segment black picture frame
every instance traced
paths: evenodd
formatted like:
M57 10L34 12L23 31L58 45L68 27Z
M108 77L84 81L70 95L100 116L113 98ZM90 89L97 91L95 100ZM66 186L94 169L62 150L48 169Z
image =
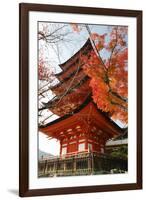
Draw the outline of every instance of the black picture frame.
M34 196L48 195L71 194L79 193L102 192L108 191L129 190L142 189L142 11L136 10L129 10L113 9L101 8L81 7L67 6L59 5L55 5L35 4L21 3L19 6L19 20L20 18L19 27L19 83L19 134L19 170L20 168L19 177L19 194L21 197ZM137 48L137 182L135 183L122 184L110 185L105 185L73 187L56 188L38 189L29 189L29 126L29 65L29 57L28 53L29 45L29 11L52 12L68 13L87 14L114 16L132 17L136 18L137 22L137 42L136 40Z

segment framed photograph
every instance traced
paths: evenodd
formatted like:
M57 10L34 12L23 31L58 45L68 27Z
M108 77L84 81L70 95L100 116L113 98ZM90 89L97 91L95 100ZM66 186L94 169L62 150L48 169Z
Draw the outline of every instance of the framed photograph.
M20 149L19 147L20 158L19 193L21 197L43 195L51 195L109 191L142 189L142 11L98 8L80 7L57 5L33 4L22 3L20 6L20 67L19 84L20 90Z

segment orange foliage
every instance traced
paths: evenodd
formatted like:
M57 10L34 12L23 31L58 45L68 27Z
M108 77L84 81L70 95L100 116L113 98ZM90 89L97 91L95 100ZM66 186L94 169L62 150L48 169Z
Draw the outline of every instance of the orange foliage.
M100 35L96 33L92 33L91 35L91 39L94 40L95 44L96 42L96 47L99 51L103 49L104 48L105 38L107 34Z
M90 85L92 89L92 96L94 101L97 105L98 108L105 112L108 112L113 119L117 119L127 123L128 119L128 111L127 113L128 105L127 99L128 97L128 74L127 65L128 55L128 51L125 38L127 33L127 28L125 27L123 28L119 27L117 28L113 28L111 32L109 42L105 46L105 39L106 35L99 35L94 32L91 36L96 42L96 38L98 41L96 44L98 54L101 49L106 48L111 54L110 58L103 62L102 58L97 56L93 50L87 60L84 55L84 62L85 64L83 68L85 73L91 78Z

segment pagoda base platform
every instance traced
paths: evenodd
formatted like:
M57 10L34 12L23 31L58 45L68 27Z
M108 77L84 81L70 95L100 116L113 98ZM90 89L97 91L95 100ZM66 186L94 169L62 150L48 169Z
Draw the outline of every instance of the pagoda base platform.
M122 159L118 158L115 158L107 154L103 154L95 152L91 152L93 153L83 153L67 157L57 157L45 160L43 160L39 161L38 166L38 177L51 177L70 176L91 175L95 175L119 173L126 173L128 169L128 165L127 160Z

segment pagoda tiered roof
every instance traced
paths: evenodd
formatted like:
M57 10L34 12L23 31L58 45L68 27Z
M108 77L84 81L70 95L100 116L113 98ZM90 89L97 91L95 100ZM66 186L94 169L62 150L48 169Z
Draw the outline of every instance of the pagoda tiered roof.
M88 77L84 77L81 81L76 84L73 88L70 88L52 100L45 104L46 107L52 112L57 115L62 116L66 115L66 114L74 112L74 110L78 107L83 104L83 103L90 94L91 96L91 89L89 85L90 80L89 79Z
M95 103L93 103L92 99L93 98L89 95L84 102L84 103L74 110L74 114L70 113L67 114L55 120L44 125L40 125L40 131L41 131L50 137L58 139L60 139L68 136L66 131L78 127L80 127L81 132L86 131L84 132L88 131L88 127L93 128L94 129L89 132L93 132L96 135L101 135L106 133L107 139L122 135L125 131L126 130L121 128L113 121L103 112L98 109ZM74 134L72 131L68 134ZM97 134L96 130L98 130Z
M60 82L56 85L49 89L53 90L51 91L57 95L59 95L63 94L66 90L66 89L70 87L71 88L73 88L79 83L83 80L87 78L87 76L83 71L81 67L80 66L79 70L75 71L72 71L75 73L72 73L62 81Z
M65 79L71 75L76 71L78 70L78 68L82 67L83 63L84 64L81 58L83 55L87 55L92 49L93 51L92 43L91 45L90 39L88 39L79 51L76 52L73 56L63 63L59 65L62 70L60 73L56 74L56 76L60 81L64 81Z
M89 58L89 52L93 51L92 45L91 44L90 39L88 39L80 50L77 52L69 59L65 62L59 65L62 69L62 72L58 74L54 75L61 81L59 83L54 86L50 88L55 95L53 99L43 105L56 115L63 116L71 112L71 113L82 104L91 93L91 89L89 85L90 80L88 76L84 73L83 67L85 63L84 62L82 58L82 56L87 55Z

